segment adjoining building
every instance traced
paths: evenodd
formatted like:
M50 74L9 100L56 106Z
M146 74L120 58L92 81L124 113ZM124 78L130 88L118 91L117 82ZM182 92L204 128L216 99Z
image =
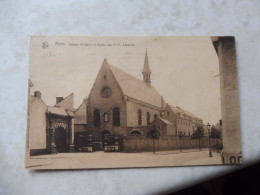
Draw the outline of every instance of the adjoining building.
M173 123L176 128L176 130L177 134L181 133L185 136L190 136L196 131L198 126L204 126L203 124L203 120L197 117L192 113L177 106L175 107L168 104L166 104L165 109L165 114L163 117Z
M30 123L28 131L29 139L29 144L30 155L36 155L52 153L63 152L69 152L74 150L74 118L75 116L73 112L74 102L73 93L64 99L60 97L56 99L58 103L54 106L47 106L42 99L40 91L35 91L33 96L30 97Z

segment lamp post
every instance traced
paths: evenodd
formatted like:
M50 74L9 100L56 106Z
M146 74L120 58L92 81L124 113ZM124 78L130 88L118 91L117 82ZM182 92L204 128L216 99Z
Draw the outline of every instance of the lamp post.
M212 157L211 147L210 138L210 128L211 126L208 122L207 124L208 135L209 149L209 157Z
M183 131L179 131L179 134L178 134L180 141L180 152L182 152L182 142L181 144L182 140L181 142L183 135L184 137Z

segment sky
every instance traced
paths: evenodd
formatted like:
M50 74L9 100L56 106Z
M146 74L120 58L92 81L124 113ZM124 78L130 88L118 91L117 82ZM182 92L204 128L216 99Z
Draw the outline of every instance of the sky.
M220 85L218 58L213 46L209 37L70 37L33 37L31 40L30 63L29 77L35 86L31 88L31 91L41 91L43 101L50 106L55 105L56 97L65 97L74 92L74 105L76 109L88 95L95 81L97 75L102 65L104 58L107 58L108 63L115 66L128 73L142 80L142 71L146 49L147 49L150 68L152 72L151 77L152 84L163 97L167 103L174 106L178 106L191 112L203 119L204 123L216 124L221 118Z

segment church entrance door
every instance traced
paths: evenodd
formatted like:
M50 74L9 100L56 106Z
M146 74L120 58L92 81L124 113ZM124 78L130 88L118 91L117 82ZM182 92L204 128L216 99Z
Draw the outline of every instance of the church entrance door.
M109 135L112 133L108 130L104 130L103 132L102 130L102 147L104 150L104 144L106 140L104 139L106 139L105 136L105 135Z

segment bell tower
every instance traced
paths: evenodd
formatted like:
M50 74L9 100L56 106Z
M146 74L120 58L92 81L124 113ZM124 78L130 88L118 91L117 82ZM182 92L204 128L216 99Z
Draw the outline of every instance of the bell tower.
M151 71L149 67L148 55L147 54L147 48L146 50L144 63L143 72L142 70L143 77L143 81L149 86L151 86L151 81L150 77L151 75Z

